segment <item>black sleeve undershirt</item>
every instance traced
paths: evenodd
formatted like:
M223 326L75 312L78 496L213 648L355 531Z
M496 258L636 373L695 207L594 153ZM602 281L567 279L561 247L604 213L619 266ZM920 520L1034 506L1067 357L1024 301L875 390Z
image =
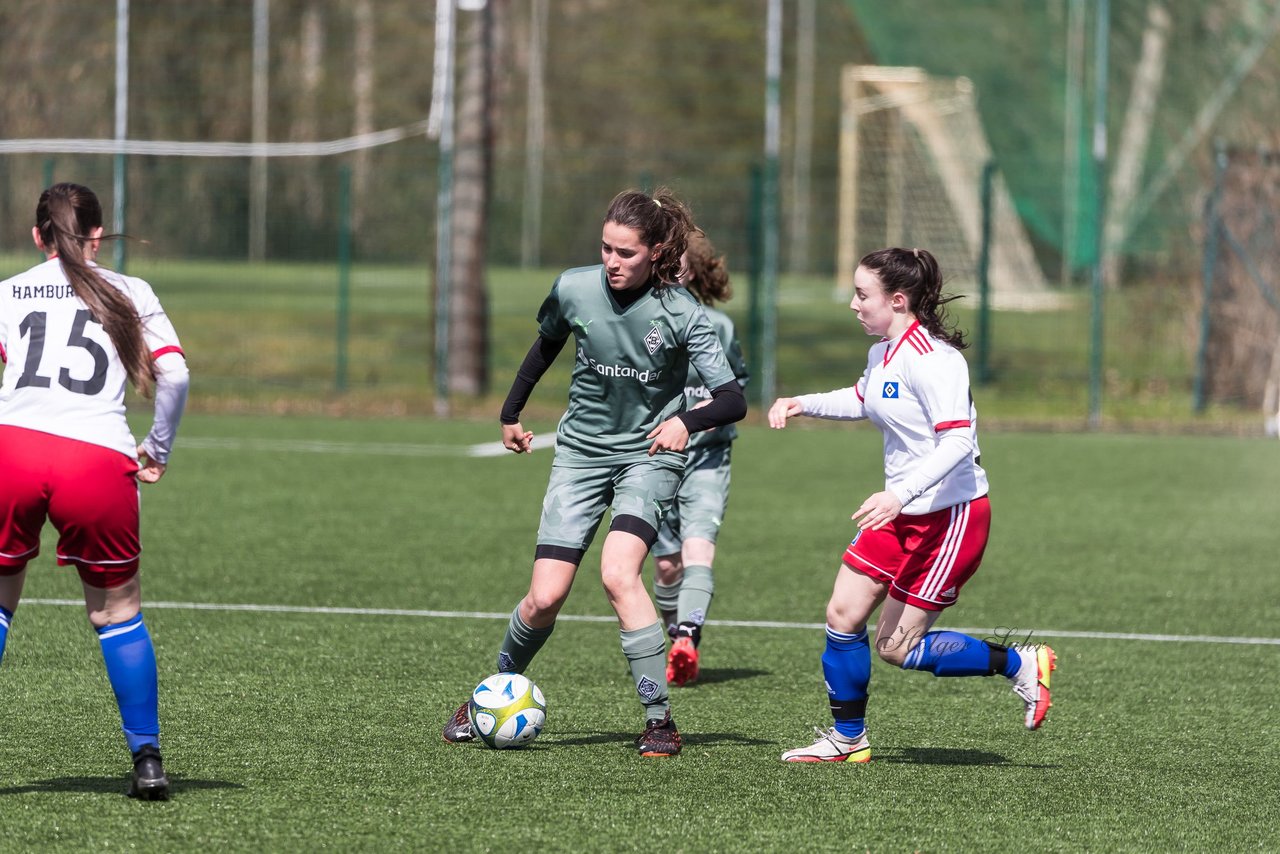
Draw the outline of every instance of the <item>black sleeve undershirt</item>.
M747 410L747 402L736 379L711 390L712 401L705 406L683 412L677 415L691 434L713 428L727 425L738 421L745 417Z
M563 348L568 339L552 340L539 336L526 355L518 371L502 407L500 418L501 424L514 424L519 422L521 413L534 387L554 361Z

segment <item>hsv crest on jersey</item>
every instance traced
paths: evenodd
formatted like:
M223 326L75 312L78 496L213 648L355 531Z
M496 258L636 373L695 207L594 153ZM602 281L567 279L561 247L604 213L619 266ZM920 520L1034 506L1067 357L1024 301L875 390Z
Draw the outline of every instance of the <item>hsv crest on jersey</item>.
M883 387L882 396L887 399L895 399L899 397L898 390L898 382L885 382Z
M650 355L654 354L663 346L664 342L659 325L655 323L643 340Z

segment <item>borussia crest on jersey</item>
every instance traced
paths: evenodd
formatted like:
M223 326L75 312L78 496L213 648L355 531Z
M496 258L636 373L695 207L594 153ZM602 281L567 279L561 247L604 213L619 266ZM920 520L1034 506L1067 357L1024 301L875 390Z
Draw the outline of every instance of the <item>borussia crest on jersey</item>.
M563 464L591 465L645 458L652 441L646 437L658 425L684 408L684 388L691 369L711 388L734 378L715 332L702 309L685 291L675 288L656 289L623 308L608 287L602 265L567 270L557 280L538 314L540 336L555 340L574 336L575 358L567 410L557 430L557 460ZM684 464L678 455L667 455L674 467Z
M664 347L665 343L661 331L662 323L659 321L652 321L650 330L645 337L645 341L646 347L651 355L655 354Z

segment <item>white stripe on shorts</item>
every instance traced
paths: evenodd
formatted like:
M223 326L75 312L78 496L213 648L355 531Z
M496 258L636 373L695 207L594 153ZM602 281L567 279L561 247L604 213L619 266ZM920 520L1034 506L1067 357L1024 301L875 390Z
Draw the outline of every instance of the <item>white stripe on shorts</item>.
M919 596L929 601L937 601L937 595L945 584L956 562L965 534L969 517L969 502L951 507L951 519L936 561L926 577Z

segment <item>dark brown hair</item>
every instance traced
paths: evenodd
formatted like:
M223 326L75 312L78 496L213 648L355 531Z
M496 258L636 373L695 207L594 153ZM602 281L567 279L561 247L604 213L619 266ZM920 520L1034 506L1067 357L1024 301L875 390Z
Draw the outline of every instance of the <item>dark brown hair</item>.
M86 260L86 248L92 238L88 235L103 224L102 207L96 195L89 188L73 183L58 183L45 190L40 196L36 211L36 228L46 251L55 253L76 295L85 303L93 318L104 327L122 362L130 381L141 394L149 395L156 379L154 363L144 338L142 324L134 304L128 295L105 280ZM114 239L119 235L110 235L100 239Z
M710 306L717 302L724 302L732 298L732 287L723 255L718 255L715 248L702 231L698 230L690 236L684 258L688 267L688 277L684 285L702 304Z
M858 265L872 271L879 279L887 295L900 292L906 296L909 309L919 322L935 338L944 341L960 351L968 346L961 331L957 329L943 306L960 297L942 293L943 279L938 263L932 254L923 249L885 248L869 253L862 258Z
M642 244L651 248L661 245L657 259L653 262L653 274L659 286L676 282L689 236L696 230L689 209L668 188L660 187L651 195L635 190L624 191L613 199L603 220L634 229L639 236Z

